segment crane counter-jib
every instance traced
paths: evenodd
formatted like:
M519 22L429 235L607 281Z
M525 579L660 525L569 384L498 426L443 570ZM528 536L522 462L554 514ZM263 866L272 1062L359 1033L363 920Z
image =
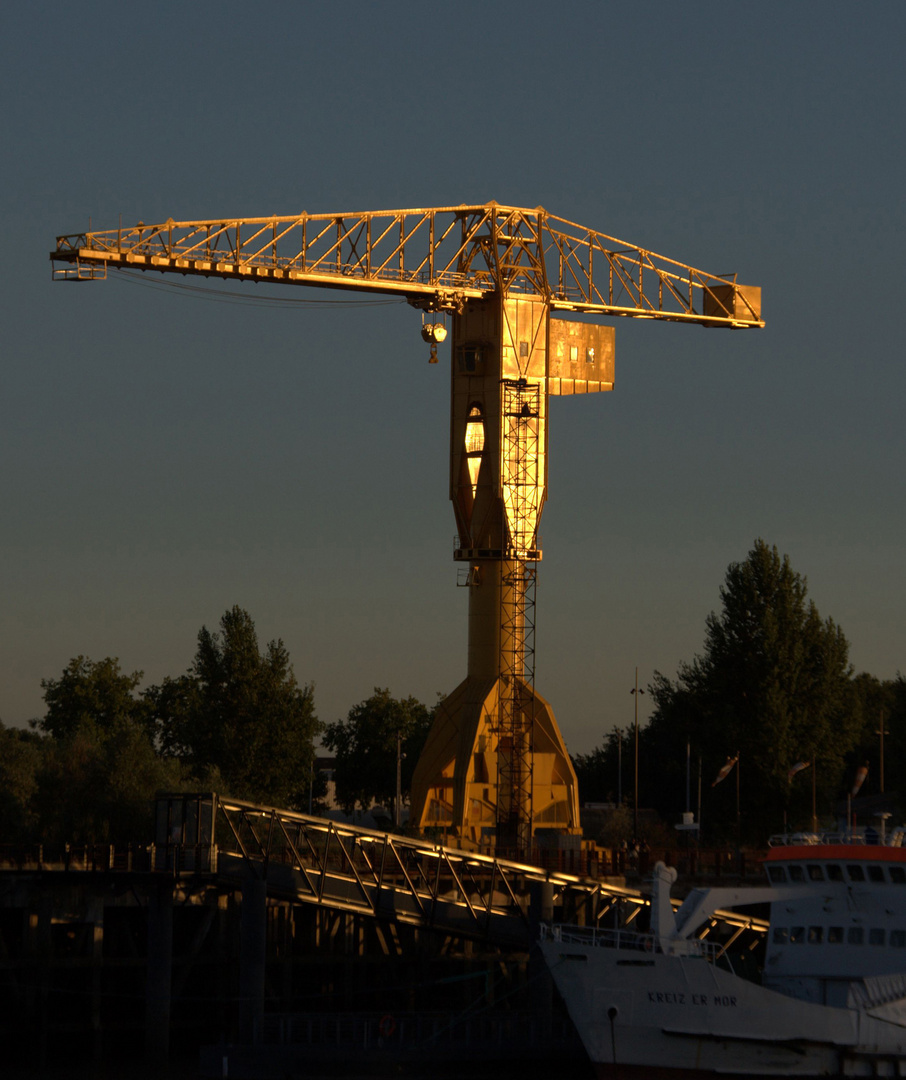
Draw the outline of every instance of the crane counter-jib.
M545 213L489 203L481 206L413 210L161 223L60 236L51 255L57 280L89 280L105 277L108 268L150 270L228 279L359 290L403 296L415 306L430 310L460 310L464 301L493 293L535 296L547 302L552 310L679 321L726 327L761 327L761 289L739 285L733 275L714 275Z

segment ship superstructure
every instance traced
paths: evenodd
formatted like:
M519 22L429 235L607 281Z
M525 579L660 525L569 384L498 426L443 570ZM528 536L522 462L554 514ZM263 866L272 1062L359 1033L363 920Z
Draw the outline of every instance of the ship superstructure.
M539 945L592 1061L603 1075L632 1075L658 1071L759 1076L900 1076L906 1074L906 850L899 830L886 843L866 844L864 835L778 837L765 861L768 883L761 887L693 889L677 908L669 897L677 872L658 862L652 878L651 923L648 933L561 926L549 927ZM701 938L708 921L719 911L759 910L752 905L770 905L763 969L755 975L735 969L727 951Z

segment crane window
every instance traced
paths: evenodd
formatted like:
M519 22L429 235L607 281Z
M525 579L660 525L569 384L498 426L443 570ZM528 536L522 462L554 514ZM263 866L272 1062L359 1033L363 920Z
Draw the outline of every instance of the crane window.
M480 406L474 404L470 409L466 427L465 446L467 454L480 453L484 448L485 437L484 430L484 421Z
M458 364L460 373L473 374L481 371L483 358L481 347L474 345L464 345L458 351Z
M477 484L485 442L485 431L484 420L480 406L474 404L470 409L466 426L465 441L466 459L473 499L477 493Z

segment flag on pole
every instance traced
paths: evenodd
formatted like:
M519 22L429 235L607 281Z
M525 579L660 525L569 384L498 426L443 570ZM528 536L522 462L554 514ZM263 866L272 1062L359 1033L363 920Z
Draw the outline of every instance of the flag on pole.
M856 772L853 787L850 796L855 797L858 793L867 776L868 770L868 763L859 767Z
M807 761L799 761L788 770L788 781L791 781L794 776L799 772L804 770L810 767L811 763Z
M712 788L725 779L730 773L738 761L739 755L738 753L735 757L727 757L726 763L721 769L712 784Z

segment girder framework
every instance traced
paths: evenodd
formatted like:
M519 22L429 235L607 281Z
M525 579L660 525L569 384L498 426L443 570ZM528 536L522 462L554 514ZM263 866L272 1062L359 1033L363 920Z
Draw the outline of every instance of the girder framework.
M732 327L760 327L760 290L738 285L735 275L715 275L536 209L508 207L493 203L455 207L224 219L153 224L59 236L52 257L56 279L85 280L104 276L107 268L171 271L192 275L376 291L404 296L413 304L431 310L459 310L464 300L493 292L534 295L545 298L555 310L662 319Z
M430 842L334 822L326 819L230 799L211 793L159 795L157 803L156 869L181 876L214 875L227 882L251 874L264 879L271 896L478 939L505 946L528 947L534 927L531 909L533 890L544 885L554 912L587 928L630 927L650 908L649 894L609 882L449 848ZM704 940L715 934L727 949L744 931L757 939L767 931L767 922L757 917L719 909L709 916L696 935Z
M389 834L205 793L160 796L157 803L158 864L177 870L213 872L220 876L253 874L266 880L269 893L294 900L503 943L527 943L530 939L530 907L532 887L544 883L552 887L554 903L562 908L564 904L582 918L593 918L603 884L527 865L449 848L433 842Z
M508 553L513 559L501 575L501 591L513 600L508 604L501 598L501 662L499 703L497 717L497 845L505 850L525 851L531 849L533 816L532 784L534 711L534 613L538 555L537 527L544 488L541 439L542 385L523 379L504 379L501 385L503 438L502 485L508 531Z
M535 704L534 681L534 615L537 566L516 561L501 575L501 590L515 598L513 603L501 606L504 619L500 636L514 644L501 652L501 672L498 710L494 727L497 738L497 847L503 851L524 852L531 850L533 831L533 772L534 754L533 739ZM515 648L520 640L523 648Z

